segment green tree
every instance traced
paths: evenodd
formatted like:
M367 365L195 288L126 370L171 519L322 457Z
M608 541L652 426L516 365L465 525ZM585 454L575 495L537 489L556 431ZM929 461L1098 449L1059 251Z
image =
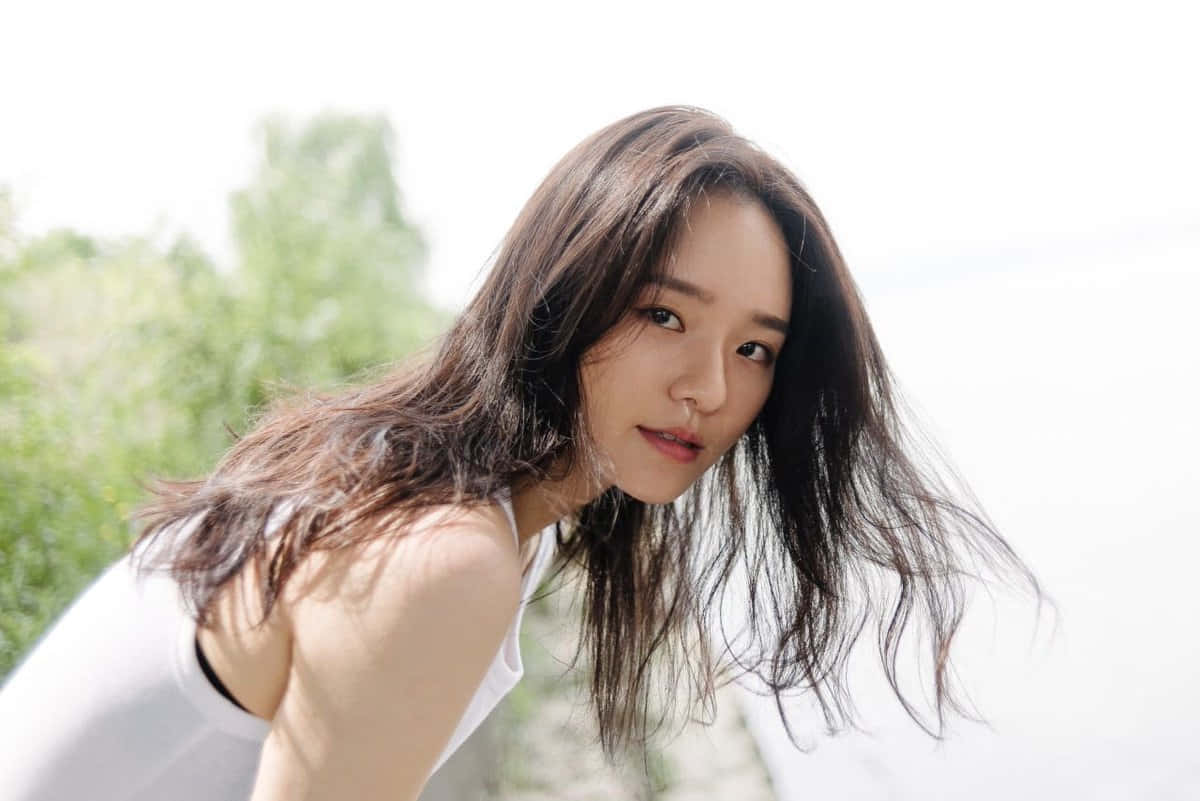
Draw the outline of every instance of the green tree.
M0 193L0 671L3 676L45 627L105 565L120 556L133 537L128 513L144 496L140 481L154 475L197 475L209 470L229 441L226 427L244 429L249 417L281 385L332 387L352 379L364 369L396 360L436 333L445 322L415 291L426 247L417 230L404 219L391 167L393 135L385 119L325 114L300 126L275 117L260 125L263 159L250 183L231 199L238 262L230 273L220 271L195 242L184 236L164 250L142 236L99 241L71 231L56 231L27 241L18 235L8 194Z
M323 115L300 129L277 117L259 126L265 155L252 185L233 196L232 215L247 300L258 305L246 319L271 320L271 328L256 339L258 359L273 377L310 383L332 382L366 365L391 358L434 333L437 322L412 292L426 248L416 229L404 220L392 170L392 132L385 119ZM328 363L312 362L307 348L332 337L340 346Z

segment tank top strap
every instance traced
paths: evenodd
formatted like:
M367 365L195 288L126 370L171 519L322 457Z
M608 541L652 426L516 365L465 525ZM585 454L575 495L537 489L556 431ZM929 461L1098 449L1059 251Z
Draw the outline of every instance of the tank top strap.
M496 499L503 510L509 522L514 537L514 541L519 549L520 545L519 534L512 505L511 494L507 491L497 495Z

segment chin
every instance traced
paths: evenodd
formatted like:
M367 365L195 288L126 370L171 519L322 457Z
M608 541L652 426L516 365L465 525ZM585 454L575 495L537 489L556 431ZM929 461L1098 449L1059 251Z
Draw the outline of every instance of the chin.
M617 486L626 494L641 502L648 504L664 505L672 503L687 491L691 487L692 482L683 485L675 484L671 485L666 482L619 482Z

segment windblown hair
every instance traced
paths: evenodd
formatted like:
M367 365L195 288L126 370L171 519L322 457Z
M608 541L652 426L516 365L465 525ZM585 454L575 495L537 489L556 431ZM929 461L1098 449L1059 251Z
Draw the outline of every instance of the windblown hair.
M729 673L755 673L777 697L792 689L810 691L831 730L856 723L846 678L850 649L873 618L885 674L912 718L937 737L949 711L968 714L950 679L949 650L964 612L966 585L978 573L1023 580L1041 598L1037 582L966 493L941 479L934 452L909 435L888 367L829 226L805 189L792 173L710 112L690 107L662 107L629 116L595 133L570 151L541 183L504 239L484 285L439 343L381 381L335 395L299 397L274 405L202 481L159 481L139 542L150 540L186 519L197 521L171 551L169 566L203 623L215 592L252 558L265 560L261 593L267 615L306 552L348 546L399 529L429 505L485 503L499 492L562 477L571 471L599 480L603 463L587 432L579 370L583 355L628 312L639 292L661 277L691 207L707 193L729 193L760 202L779 225L789 249L793 287L791 326L766 404L743 437L678 502L650 506L612 487L558 525L559 569L575 567L583 584L580 653L588 653L601 742L609 756L651 735L651 691L661 671L686 684L686 697L710 705L719 679ZM902 691L896 672L903 634L914 629L927 638L932 674L932 718ZM745 629L715 655L707 636L727 588L744 594ZM281 504L290 509L276 544L265 536L269 515Z

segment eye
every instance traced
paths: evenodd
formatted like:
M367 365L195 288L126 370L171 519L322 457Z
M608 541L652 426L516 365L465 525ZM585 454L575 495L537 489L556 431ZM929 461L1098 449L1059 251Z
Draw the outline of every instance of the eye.
M682 322L676 314L662 307L653 307L642 310L642 314L652 323L660 327L666 328L670 330L683 331Z
M737 353L750 359L750 360L759 362L765 365L769 365L774 362L775 356L771 349L760 343L754 342L748 342L743 344L737 349Z

